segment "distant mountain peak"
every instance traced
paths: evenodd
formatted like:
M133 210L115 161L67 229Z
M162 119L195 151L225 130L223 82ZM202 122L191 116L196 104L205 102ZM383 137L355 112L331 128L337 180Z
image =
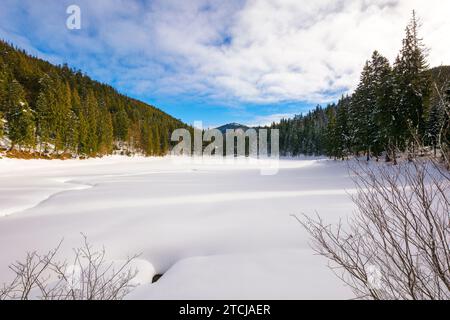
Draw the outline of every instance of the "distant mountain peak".
M224 133L226 133L227 130L236 130L241 129L245 131L251 128L247 126L237 123L229 123L217 128L220 131Z

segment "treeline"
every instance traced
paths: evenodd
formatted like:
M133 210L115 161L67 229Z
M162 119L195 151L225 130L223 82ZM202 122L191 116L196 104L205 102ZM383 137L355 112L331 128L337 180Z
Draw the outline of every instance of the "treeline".
M0 138L6 136L11 142L11 150L17 149L38 152L42 154L50 154L69 153L73 155L97 156L110 154L116 149L126 153L140 152L146 155L165 155L170 149L170 134L175 128L187 127L179 120L175 119L158 109L120 94L110 86L96 82L80 72L65 66L56 66L30 55L0 40Z
M412 155L417 151L418 146L430 146L436 150L438 144L447 143L450 139L449 111L450 95L450 67L441 67L429 70L426 58L426 51L418 34L418 24L415 14L407 27L403 46L393 66L376 50L363 69L358 87L352 95L342 97L337 104L331 104L324 108L319 107L305 115L299 115L292 119L286 119L272 126L280 130L280 150L285 155L326 155L337 158L344 158L350 155L364 155L377 158L384 154L387 161L395 160L398 152L407 152Z

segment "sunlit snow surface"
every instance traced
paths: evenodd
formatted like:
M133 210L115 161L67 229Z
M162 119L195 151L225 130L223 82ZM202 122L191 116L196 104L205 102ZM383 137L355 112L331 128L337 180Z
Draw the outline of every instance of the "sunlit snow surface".
M86 234L92 244L99 247L105 245L110 260L125 260L129 255L142 254L135 265L141 271L138 280L141 284L128 298L138 299L352 299L351 291L343 285L327 267L327 261L315 255L308 245L309 237L291 215L303 213L313 215L317 212L331 223L354 212L354 208L348 194L355 190L345 164L326 160L281 160L279 173L272 176L262 176L258 167L241 160L233 164L175 161L168 158L156 159L111 157L105 159L58 161L0 159L0 283L10 280L11 274L8 265L18 259L22 259L27 251L46 252L64 239L61 258L71 258L72 249L82 244L80 233ZM154 273L165 274L156 284L150 284Z

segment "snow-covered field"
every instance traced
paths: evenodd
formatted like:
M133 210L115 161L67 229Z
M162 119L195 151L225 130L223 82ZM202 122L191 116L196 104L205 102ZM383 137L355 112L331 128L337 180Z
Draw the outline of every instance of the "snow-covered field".
M279 174L264 177L258 168L242 160L234 164L205 164L174 161L168 158L156 159L112 157L105 159L58 161L0 159L0 283L10 280L9 264L17 259L22 259L27 251L45 252L53 248L64 238L61 254L67 258L72 256L72 248L82 245L81 233L85 233L93 245L106 247L108 258L112 260L123 260L129 255L140 253L139 279L142 283L128 298L137 299L352 299L352 292L343 285L326 266L327 261L315 255L308 245L308 236L291 215L319 213L331 223L353 212L354 208L348 194L354 187L349 177L345 164L326 160L281 160ZM156 284L150 284L154 273L165 274Z

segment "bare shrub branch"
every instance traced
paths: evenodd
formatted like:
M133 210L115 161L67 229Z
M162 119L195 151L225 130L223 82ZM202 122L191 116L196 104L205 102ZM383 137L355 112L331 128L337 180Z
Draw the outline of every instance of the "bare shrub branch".
M88 243L87 238L83 234L83 246L74 250L74 257L71 265L66 261L61 262L56 260L56 256L61 248L62 242L54 249L45 254L41 255L36 252L28 253L24 261L17 261L10 266L10 270L15 274L14 280L0 288L0 300L28 300L32 299L43 300L122 300L134 287L132 280L137 276L137 270L131 269L131 264L139 255L132 256L118 266L112 262L107 263L105 249L96 250Z
M403 163L397 166L359 164L353 170L358 191L352 198L358 209L357 213L345 223L340 223L336 226L327 225L320 217L312 218L305 216L303 220L299 220L313 238L312 248L319 254L329 258L331 269L351 288L359 299L418 299L423 300L450 299L450 193L449 172L444 170L438 171L431 162L418 160L411 163Z

